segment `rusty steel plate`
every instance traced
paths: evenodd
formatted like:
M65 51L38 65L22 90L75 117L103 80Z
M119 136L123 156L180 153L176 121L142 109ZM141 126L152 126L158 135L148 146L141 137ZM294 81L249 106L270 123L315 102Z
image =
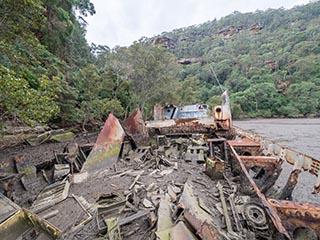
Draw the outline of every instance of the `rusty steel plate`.
M141 111L137 108L125 121L126 128L127 132L133 139L136 143L144 143L148 138L148 133Z
M281 220L283 225L289 232L294 239L294 234L297 229L303 228L308 229L314 233L315 235L320 236L320 229L319 225L320 219L320 204L299 203L290 201L282 200L269 199L268 201L272 207L277 213Z
M121 148L122 143L125 135L125 133L118 119L114 115L110 114L105 123L103 128L99 134L98 138L83 167L82 172L86 172L90 173L112 167L116 162L118 158Z
M229 140L228 142L231 146L236 147L260 147L260 144L256 142L251 140L251 139L244 137L246 138L244 138L237 140Z

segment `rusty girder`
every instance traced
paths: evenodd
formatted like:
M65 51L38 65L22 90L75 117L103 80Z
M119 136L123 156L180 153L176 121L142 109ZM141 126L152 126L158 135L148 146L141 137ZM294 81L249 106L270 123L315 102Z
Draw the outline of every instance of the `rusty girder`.
M214 119L209 117L204 117L200 118L194 118L178 119L158 120L150 121L146 121L146 125L149 130L154 131L158 131L161 133L207 133L216 128L216 125Z
M291 239L291 237L285 228L282 224L281 220L274 208L272 208L266 197L260 190L250 175L239 155L237 153L232 144L232 141L228 141L230 147L233 155L237 160L240 166L243 173L246 177L255 191L257 195L260 199L262 203L269 215L274 225L280 233L281 234L285 236L289 239Z
M248 143L248 147L252 147L254 145L252 140L248 141L247 139L243 141L239 140L228 141L232 154L239 164L242 172L248 180L267 211L274 225L280 233L288 239L294 239L297 229L307 229L308 233L318 237L320 236L320 205L305 203L299 203L291 201L268 199L263 193L263 186L255 181L249 173L249 170L254 167L260 167L267 171L267 175L278 174L279 169L281 171L281 164L284 159L264 156L239 156L239 147L241 152L247 148L246 143ZM288 188L288 192L292 192L298 180L298 176L301 171L299 168L293 170L290 175L286 186L283 188L282 193ZM259 143L255 143L257 148Z

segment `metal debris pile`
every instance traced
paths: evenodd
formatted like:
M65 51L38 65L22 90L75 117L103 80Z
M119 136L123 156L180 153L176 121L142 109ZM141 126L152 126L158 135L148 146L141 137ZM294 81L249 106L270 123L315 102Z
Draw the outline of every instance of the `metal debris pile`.
M209 118L172 119L147 122L143 120L141 112L137 110L122 123L110 114L94 145L86 144L69 143L61 153L56 153L54 158L35 166L26 155L17 155L13 162L1 166L0 173L1 190L8 198L0 193L0 233L1 239L139 239L271 239L305 239L318 239L320 230L317 220L320 216L320 207L316 205L296 203L288 200L295 186L292 174L288 177L288 184L276 192L273 187L282 171L281 167L286 157L286 153L275 155L275 150L263 148L260 142L251 140L246 136L237 134L230 128L231 120L222 118L221 108L216 107L215 121ZM10 229L20 229L13 236Z
M223 157L226 153L224 148L226 142L225 138L207 139L205 134L175 134L175 138L160 134L149 138L147 131L141 135L135 134L133 128L123 128L118 120L111 115L107 121L94 146L73 143L66 145L63 153L55 153L55 159L36 167L23 155L16 156L15 162L23 189L6 189L6 195L18 202L26 204L19 196L22 191L31 203L28 209L57 228L62 239L91 239L95 238L120 239L196 239L201 238L208 239L221 238L240 239L265 235L267 240L269 233L268 218L257 199L239 194L237 185L225 179ZM261 214L255 218L262 218L260 226L256 225L253 218L246 209L250 201L256 201L255 210ZM222 169L204 166L208 155L212 164L223 165ZM22 233L23 238L28 239L28 234ZM217 179L212 180L209 175Z

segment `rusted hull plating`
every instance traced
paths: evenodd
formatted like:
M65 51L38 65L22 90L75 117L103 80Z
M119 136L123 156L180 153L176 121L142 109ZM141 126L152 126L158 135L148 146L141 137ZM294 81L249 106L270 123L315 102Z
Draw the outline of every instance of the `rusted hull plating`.
M101 131L93 148L88 157L86 162L83 167L82 172L93 172L106 169L112 167L116 162L118 158L121 148L122 143L125 135L125 133L118 119L114 115L110 114L104 125L103 129Z
M171 133L207 133L211 130L215 129L216 128L216 124L213 118L209 117L204 117L202 118L198 118L176 119L161 120L153 121L146 121L146 125L149 130L152 130L157 131L162 134Z
M272 207L277 213L282 222L283 225L292 236L294 239L298 231L304 229L311 235L309 239L319 239L318 236L320 236L319 216L320 210L320 204L297 203L290 201L269 199L268 201ZM317 236L316 238L312 238L312 236Z
M293 166L293 170L298 169L307 171L316 176L316 179L314 185L314 189L312 193L315 194L320 192L320 161L314 158L301 153L299 153L287 147L283 147L277 144L258 135L250 133L239 128L235 128L238 135L244 136L259 144L263 150L263 154L267 156L276 155L281 159L286 161Z
M275 226L280 233L285 236L289 239L291 239L290 235L289 234L282 224L282 223L279 217L276 212L269 203L265 196L260 190L250 175L242 160L240 158L235 149L230 145L231 150L233 155L234 155L240 166L243 173L249 181L251 185L260 199L262 203L268 212Z
M137 144L142 144L147 142L148 140L148 133L141 111L138 109L137 109L125 120L126 130L127 130L127 134L129 134Z

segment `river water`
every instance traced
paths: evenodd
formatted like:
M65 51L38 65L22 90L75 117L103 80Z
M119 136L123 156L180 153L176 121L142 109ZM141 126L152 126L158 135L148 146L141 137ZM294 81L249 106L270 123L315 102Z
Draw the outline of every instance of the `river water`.
M234 121L234 125L235 125L245 130L249 130L275 142L283 146L286 146L292 149L303 153L320 160L320 118L313 118L311 119L260 119L254 120ZM315 176L307 173L308 172L301 172L298 183L292 195L293 196L293 200L298 201L314 203L320 203L320 193L316 195L311 194L315 180ZM292 166L288 164L284 164L281 176L284 179L280 179L281 185L286 183L284 175L289 176Z

